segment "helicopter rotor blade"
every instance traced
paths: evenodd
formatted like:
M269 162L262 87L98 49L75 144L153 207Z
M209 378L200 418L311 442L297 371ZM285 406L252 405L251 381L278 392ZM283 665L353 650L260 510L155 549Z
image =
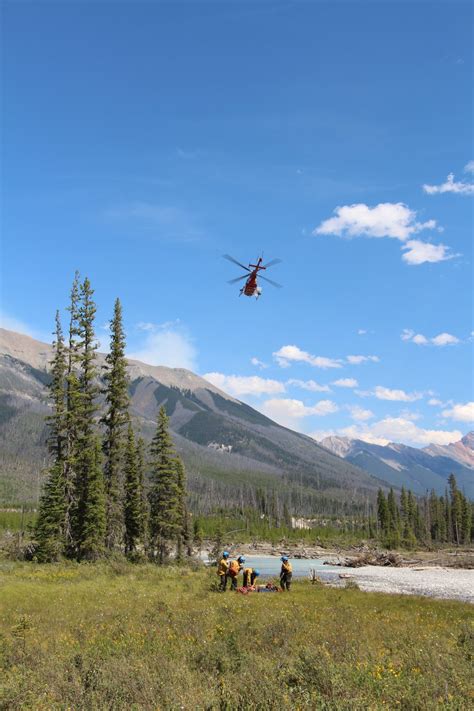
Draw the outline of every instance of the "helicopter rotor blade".
M263 268L267 269L270 267L282 262L282 260L278 258L272 260L263 266L265 267Z
M229 281L226 283L233 284L244 279L247 279L249 275L245 274Z
M268 282L272 285L277 288L282 288L282 285L274 281L269 279L266 277L262 275L259 275L258 278L261 279L262 279Z
M230 255L226 254L222 257L233 263L237 265L245 270L249 272L251 271L248 267L244 265L239 262L234 258Z

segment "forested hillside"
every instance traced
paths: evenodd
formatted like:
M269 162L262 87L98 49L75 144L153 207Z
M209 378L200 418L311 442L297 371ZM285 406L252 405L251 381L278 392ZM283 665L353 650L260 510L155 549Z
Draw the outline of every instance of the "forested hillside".
M380 481L328 452L310 438L281 427L248 406L229 396L190 371L153 366L129 360L128 371L131 415L137 432L149 442L154 431L158 408L164 404L176 447L186 466L191 507L204 514L218 507L257 507L257 491L274 502L280 517L285 509L298 515L325 514L366 511L368 501L373 503ZM4 503L37 502L42 480L41 472L47 465L47 428L44 417L49 413L48 388L52 347L28 337L1 329L0 334L0 379L1 499ZM97 353L97 364L100 373L106 356ZM103 404L103 395L98 392L98 401Z

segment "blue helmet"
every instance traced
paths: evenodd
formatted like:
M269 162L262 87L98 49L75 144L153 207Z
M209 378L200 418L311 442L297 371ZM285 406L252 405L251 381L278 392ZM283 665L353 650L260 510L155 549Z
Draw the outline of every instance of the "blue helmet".
M256 569L253 571L255 576L259 576L260 575L260 571L257 569Z
M239 556L237 560L238 560L239 563L245 563L245 557L241 556Z
M223 557L225 558L229 557L229 553L226 551L223 552Z
M288 557L286 556L282 556L280 560L283 562L287 562L288 561Z

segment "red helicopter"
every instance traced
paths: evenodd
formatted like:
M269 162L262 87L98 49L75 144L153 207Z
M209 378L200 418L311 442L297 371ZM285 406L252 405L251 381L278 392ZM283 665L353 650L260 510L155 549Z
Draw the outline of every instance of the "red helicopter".
M233 284L245 278L246 280L245 284L240 291L239 296L243 294L250 297L254 296L258 299L262 293L262 288L257 285L257 278L265 280L277 288L281 288L283 286L275 282L262 275L258 274L261 270L265 270L281 262L281 259L274 259L264 265L262 263L263 257L258 258L257 264L250 264L247 266L243 265L230 255L226 254L225 253L224 258L240 267L246 271L243 275L229 281L228 284Z

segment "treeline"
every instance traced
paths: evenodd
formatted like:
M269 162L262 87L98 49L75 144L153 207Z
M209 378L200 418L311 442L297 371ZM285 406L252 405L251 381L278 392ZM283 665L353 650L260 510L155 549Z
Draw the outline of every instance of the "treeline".
M76 272L70 296L68 340L64 338L59 312L57 312L50 389L52 412L47 418L49 429L48 445L51 461L40 501L35 533L34 556L38 561L53 561L63 557L81 560L93 560L118 552L133 556L145 554L151 559L161 563L175 548L178 558L185 548L190 549L189 518L186 503L186 477L183 463L174 450L168 427L168 420L164 407L160 409L155 433L148 451L143 440L136 437L130 417L127 369L121 303L116 300L110 326L110 349L100 374L96 359L97 342L94 331L96 307L90 282L86 277L82 282ZM145 480L145 466L149 475L149 484Z
M417 499L411 491L406 491L402 486L400 501L397 500L392 488L386 496L380 488L377 497L377 525L379 537L388 547L395 548L401 545L412 547L417 544L442 543L449 543L458 545L471 543L474 539L473 518L473 505L458 488L455 476L451 474L448 480L448 488L443 496L438 496L434 490L422 499Z

